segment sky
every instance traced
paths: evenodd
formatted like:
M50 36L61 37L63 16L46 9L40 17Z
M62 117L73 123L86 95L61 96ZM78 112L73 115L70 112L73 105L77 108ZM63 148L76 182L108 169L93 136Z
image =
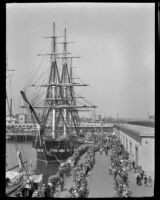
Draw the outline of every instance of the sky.
M67 28L67 37L69 41L73 41L76 43L68 45L68 50L72 52L76 56L80 56L80 59L74 60L72 64L76 67L74 70L74 75L80 77L81 81L91 86L81 89L80 94L93 104L97 106L96 114L115 117L127 117L140 118L147 117L148 114L154 114L155 90L155 79L154 75L155 71L155 18L155 7L154 3L35 3L8 3L6 7L6 51L8 68L14 68L15 71L12 77L12 92L14 96L14 109L16 113L20 104L20 91L24 86L30 75L33 70L39 71L36 63L39 63L37 54L41 52L45 53L50 48L48 39L42 37L52 35L52 25L54 20L56 24L56 33L62 35L65 27Z

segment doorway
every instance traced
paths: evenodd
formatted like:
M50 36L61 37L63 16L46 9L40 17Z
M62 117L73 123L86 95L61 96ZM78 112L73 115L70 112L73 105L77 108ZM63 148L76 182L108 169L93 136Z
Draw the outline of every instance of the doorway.
M132 155L132 143L130 141L130 155Z
M138 151L138 147L135 147L135 163L137 167L138 165L139 154Z

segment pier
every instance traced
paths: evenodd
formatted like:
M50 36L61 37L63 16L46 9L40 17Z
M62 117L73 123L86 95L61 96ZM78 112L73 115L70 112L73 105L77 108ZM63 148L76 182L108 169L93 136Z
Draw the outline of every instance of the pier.
M115 172L113 169L120 170L116 172L121 174L123 170L123 167L125 167L127 174L128 179L127 183L122 181L123 174L121 180L131 192L131 197L150 197L154 195L154 179L152 175L152 181L153 179L152 185L145 185L143 180L141 185L137 185L136 179L137 173L140 173L140 167L133 168L130 164L128 155L126 158L127 153L120 141L118 137L114 135L107 137L112 139L107 141L104 134L104 139L101 134L98 142L94 143L87 143L80 146L77 150L78 156L70 156L71 164L69 168L66 166L69 164L68 161L64 162L62 167L60 167L56 175L52 175L58 177L57 175L60 174L60 171L64 173L64 186L61 192L61 184L58 182L52 182L51 179L48 179L49 182L53 184L55 188L53 194L50 190L50 197L59 198L67 198L71 197L69 192L71 188L77 188L77 195L80 195L80 190L79 186L76 186L76 182L84 179L87 183L86 188L83 189L85 196L82 197L89 198L94 198L98 197L107 198L120 197L117 193L116 185ZM116 159L122 159L123 164L113 164L116 166L112 168L112 174L109 171L109 169L112 164L117 162ZM87 162L89 162L89 169L86 174L86 170ZM78 180L75 176L75 171L78 172ZM106 153L106 144L109 148L108 153ZM114 153L117 152L121 152L119 156L115 156L118 155ZM65 172L67 168L70 169L68 172ZM83 175L79 177L82 171ZM93 158L94 162L91 161ZM145 170L145 175L147 172ZM81 152L80 155L78 152ZM79 184L81 185L81 181Z
M15 132L6 132L6 137L7 141L12 142L29 142L35 140L36 134L38 130L37 125L35 124L15 124L14 126ZM109 123L104 124L98 123L81 123L77 128L81 130L83 133L90 132L97 132L95 133L103 132L109 134L111 134L113 131L113 124ZM48 131L50 130L52 126L51 125L47 125L46 131ZM75 130L73 129L75 128L71 126L71 131ZM8 128L12 129L12 126L8 126ZM28 131L23 131L26 129ZM31 132L30 130L31 128ZM33 129L35 130L32 130Z
M92 169L91 169L86 177L88 188L88 193L87 198L92 198L101 197L99 198L109 197L113 198L114 197L118 197L116 192L115 185L114 173L112 174L109 173L109 168L111 165L111 158L113 155L113 148L112 148L108 151L108 155L107 156L104 150L101 155L100 151L96 152L95 153L95 163ZM137 185L136 180L137 173L140 173L138 166L136 171L131 167L130 169L129 164L127 168L128 180L128 186L131 191L131 197L149 197L154 196L154 174L151 175L153 180L152 185L149 186L149 184L145 185L143 180L141 186ZM55 197L59 198L63 198L68 197L68 192L72 186L73 188L74 186L73 175L73 174L69 177L65 179L65 184L64 189L61 193L59 188L57 188L57 190L55 194ZM82 155L82 156L77 164L79 165L84 162L84 155ZM145 173L148 177L147 171L145 169ZM97 145L95 144L91 144L95 147ZM120 137L114 136L117 138L116 141Z
M102 155L101 156L99 152L97 152L95 156L96 161L95 165L93 169L90 173L87 179L88 179L88 183L89 193L88 197L94 197L92 198L101 197L113 197L114 195L114 184L113 177L109 175L109 170L108 170L110 163L110 152L108 156L107 157L103 151Z
M112 154L112 150L109 150L107 157L104 151L101 156L99 151L95 153L95 164L93 168L88 174L87 178L88 188L89 193L87 198L102 198L106 197L111 198L116 197L115 192L115 188L114 179L113 175L110 175L108 169L111 164L110 158ZM128 170L129 186L132 190L132 196L135 197L149 197L153 196L153 194L154 186L150 187L147 187L143 185L141 186L137 186L136 183L136 175L133 170L129 171ZM68 196L68 192L71 187L73 187L73 176L71 175L71 176L66 178L65 180L65 184L64 189L61 193L60 188L60 186L58 187L54 196L56 198L65 198ZM82 156L78 163L79 164L83 163L84 156Z
M103 132L112 133L113 131L113 123L82 123L78 126L77 126L79 129L85 132Z

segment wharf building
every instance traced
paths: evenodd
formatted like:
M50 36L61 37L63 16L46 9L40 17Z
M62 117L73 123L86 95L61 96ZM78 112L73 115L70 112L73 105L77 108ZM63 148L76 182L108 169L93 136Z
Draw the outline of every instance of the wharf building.
M136 125L124 124L115 124L113 130L114 134L121 140L121 143L129 154L131 160L136 162L136 166L141 166L141 168L145 171L147 175L151 175L153 179L154 178L155 160L155 135L154 128L152 127L148 127Z
M32 141L35 139L36 135L39 130L39 128L38 124L34 123L33 122L31 115L21 114L19 114L11 118L12 117L8 116L6 118L6 139L9 141ZM111 123L101 123L103 122L95 123L96 122L92 123L81 122L77 127L79 130L81 134L82 132L85 136L87 132L88 133L98 133L98 134L102 132L108 134L112 134L113 130L113 124ZM52 123L51 119L48 119L48 123L46 125L46 134L47 136L51 136L52 128ZM70 124L70 131L74 133L75 131L74 124Z
M23 142L33 141L35 139L36 135L39 130L39 128L38 124L32 122L32 120L30 115L21 114L17 114L17 115L10 117L11 116L6 116L6 140L12 142L16 141L17 142Z

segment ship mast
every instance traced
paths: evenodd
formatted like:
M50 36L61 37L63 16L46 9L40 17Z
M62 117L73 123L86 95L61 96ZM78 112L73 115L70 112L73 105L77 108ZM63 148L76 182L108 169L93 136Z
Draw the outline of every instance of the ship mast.
M38 85L33 84L32 87L46 87L47 89L46 97L45 102L43 106L32 106L26 97L25 93L21 92L23 98L34 115L37 122L40 125L41 129L40 133L41 139L44 132L49 114L51 114L52 124L51 136L53 139L57 138L57 132L61 131L62 126L63 128L63 136L66 137L68 129L72 122L72 120L77 133L80 133L77 127L78 123L78 109L91 108L95 106L89 106L85 105L81 106L77 106L76 103L75 98L81 98L79 97L75 97L74 90L73 91L74 86L87 86L86 84L76 83L72 82L72 58L80 58L76 56L67 56L70 52L67 52L67 44L75 42L67 42L67 32L65 27L64 34L64 42L56 42L57 37L63 37L61 36L56 36L55 26L55 22L53 22L53 32L52 36L48 36L43 38L52 38L52 48L50 54L39 54L37 55L50 56L51 63L50 71L48 84L42 84ZM39 119L34 109L37 108L44 109L43 118L42 123ZM62 59L62 72L60 78L59 70L57 64L57 59ZM63 53L57 53L56 48L56 44L63 44ZM71 63L70 68L68 68L68 59L71 59ZM49 111L46 113L47 109ZM58 56L61 55L63 56Z
M13 116L12 109L12 97L10 100L10 105L9 102L7 92L6 90L6 96L8 104L9 114L11 118ZM7 69L6 70L6 72L13 72L16 70L12 69ZM6 60L6 65L7 67L5 68L9 67L8 66L8 57Z
M51 59L51 63L55 63L56 61L56 43L55 28L55 21L53 24L53 33L52 48ZM52 112L52 138L55 138L55 128L56 118L55 120L56 116L56 111L53 107ZM54 100L55 96L55 87L54 85L50 87L52 87L52 97ZM52 65L51 66L52 68Z
M69 70L68 65L68 58L71 58L72 61L72 58L78 58L76 57L68 57L67 54L67 44L70 43L74 43L72 42L68 42L67 39L67 31L65 27L64 31L64 35L63 50L62 63L62 69L61 80L63 95L63 105L67 107L64 107L63 112L64 123L63 130L63 137L65 138L67 135L67 131L69 131L69 129L68 129L71 125L71 119L74 121L72 113L73 107L74 106L73 101L73 84L71 80L72 78L71 67L71 65Z
M67 68L67 61L66 54L67 50L66 35L66 29L65 27L64 34L64 46L63 50L64 54L64 58L62 59L64 74L65 72L64 76L65 77L67 76L66 71L64 68ZM67 110L65 107L64 112L64 119L66 123L66 124L64 122L64 131L63 136L66 137L67 127L65 126L68 125L68 118L67 113L68 115ZM65 103L66 105L67 93L67 88L65 85L63 88ZM66 81L64 77L64 82L66 83Z

